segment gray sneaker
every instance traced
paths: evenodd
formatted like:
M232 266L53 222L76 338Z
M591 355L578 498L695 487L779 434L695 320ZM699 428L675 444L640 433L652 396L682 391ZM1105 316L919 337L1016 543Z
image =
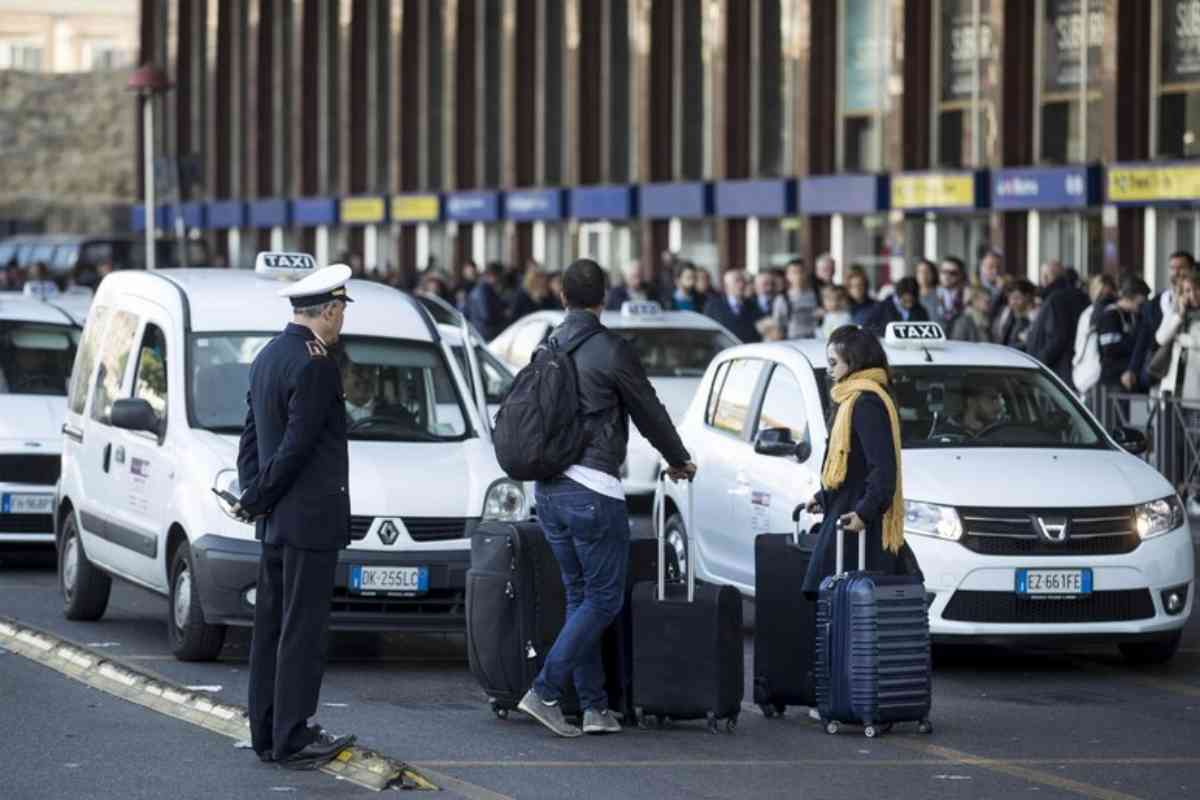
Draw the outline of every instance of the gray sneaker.
M560 706L556 703L552 705L543 701L532 687L519 702L518 709L527 714L557 735L568 738L580 737L583 733L579 728L568 723L565 719Z
M601 734L618 733L622 731L622 727L613 714L607 709L600 710L588 709L584 712L583 723L583 732L589 734Z

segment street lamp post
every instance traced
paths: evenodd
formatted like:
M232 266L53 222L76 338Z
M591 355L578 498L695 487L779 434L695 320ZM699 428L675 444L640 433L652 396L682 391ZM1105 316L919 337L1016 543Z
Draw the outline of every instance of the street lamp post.
M170 88L171 85L163 71L151 64L144 64L133 73L128 81L127 88L138 93L142 106L144 179L145 233L145 265L148 270L154 270L156 266L156 254L155 239L156 233L154 155L154 97Z

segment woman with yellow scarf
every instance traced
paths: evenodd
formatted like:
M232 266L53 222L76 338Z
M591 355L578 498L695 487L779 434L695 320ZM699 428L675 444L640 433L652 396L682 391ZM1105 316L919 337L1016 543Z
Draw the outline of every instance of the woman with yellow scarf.
M836 523L840 518L847 532L867 531L867 567L872 571L894 574L905 568L898 557L902 549L904 507L900 466L901 443L898 413L890 391L890 375L886 354L875 335L857 326L845 326L832 333L827 345L828 375L832 381L831 395L835 404L822 473L822 488L807 505L810 513L825 513L819 537L803 586L805 594L816 595L822 579L835 573ZM857 570L857 545L850 541L845 549L845 569Z

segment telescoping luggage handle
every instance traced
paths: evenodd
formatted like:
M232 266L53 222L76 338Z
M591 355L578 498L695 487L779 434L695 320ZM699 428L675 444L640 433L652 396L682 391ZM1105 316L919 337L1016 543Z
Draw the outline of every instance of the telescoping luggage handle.
M666 567L665 546L665 514L667 473L664 471L659 474L662 490L658 505L658 511L657 540L658 544L657 583L657 596L659 601L665 600ZM693 525L694 514L693 491L691 479L687 479L687 515L685 519L685 527L689 534L694 532ZM694 600L694 577L693 564L689 557L689 562L684 569L686 573L687 597L688 604Z
M840 576L845 576L844 561L844 527L840 517L835 524L836 548L836 566L835 575ZM858 535L858 570L866 570L866 532L865 527Z

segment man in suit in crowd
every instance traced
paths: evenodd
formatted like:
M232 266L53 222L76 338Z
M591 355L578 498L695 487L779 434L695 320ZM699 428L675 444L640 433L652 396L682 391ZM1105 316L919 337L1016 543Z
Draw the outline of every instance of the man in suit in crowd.
M755 325L763 315L759 313L754 302L746 300L745 295L747 285L745 275L739 270L727 270L723 276L724 294L711 298L704 308L704 314L718 322L730 331L743 343L752 343L762 340Z

